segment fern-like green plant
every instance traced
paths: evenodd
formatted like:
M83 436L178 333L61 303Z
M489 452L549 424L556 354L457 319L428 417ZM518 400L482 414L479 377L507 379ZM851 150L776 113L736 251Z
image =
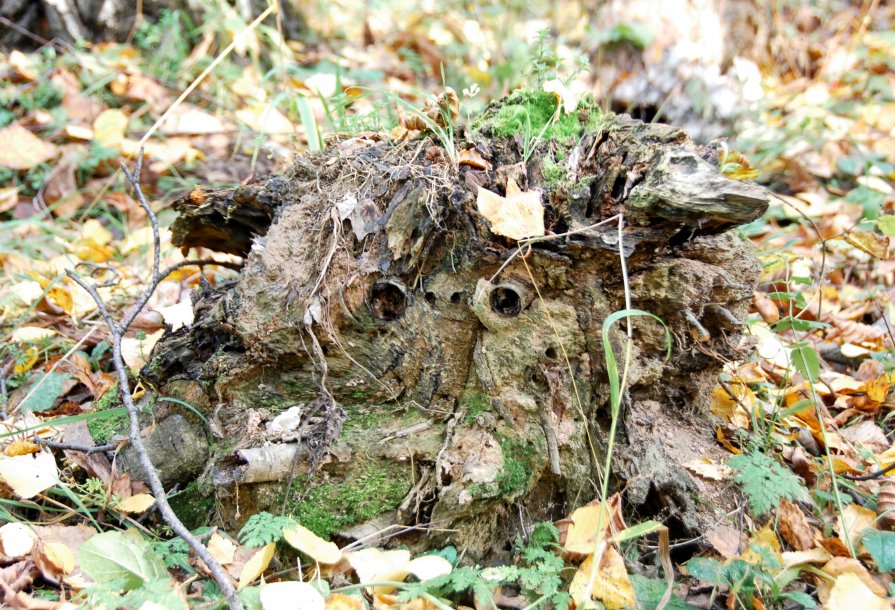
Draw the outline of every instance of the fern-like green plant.
M276 542L282 539L284 530L296 524L292 518L275 515L267 512L260 512L250 517L237 535L242 544L252 547L262 547L272 542Z
M768 513L778 505L781 499L785 498L793 501L806 499L808 494L799 477L767 455L758 451L754 451L750 453L737 455L728 460L727 465L737 471L735 481L741 485L749 500L750 508L755 516L761 516Z

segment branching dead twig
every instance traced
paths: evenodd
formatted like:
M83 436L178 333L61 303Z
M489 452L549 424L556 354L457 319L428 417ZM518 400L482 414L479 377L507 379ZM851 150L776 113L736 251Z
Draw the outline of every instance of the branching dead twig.
M236 592L226 571L196 536L191 533L172 510L157 471L149 458L140 433L139 408L133 400L127 368L122 358L121 343L124 334L148 302L160 282L173 271L188 264L197 264L196 261L185 261L160 271L160 260L161 252L158 222L141 189L140 182L143 154L141 149L132 174L122 162L121 168L134 191L139 203L147 214L153 232L153 261L151 277L147 286L137 300L136 304L120 323L116 323L95 287L87 282L73 270L67 270L66 274L93 298L111 334L113 364L117 374L120 398L127 410L130 422L129 439L135 449L162 518L180 538L184 540L209 569L218 587L224 595L231 610L243 610L244 606ZM212 261L201 261L198 263L208 263Z

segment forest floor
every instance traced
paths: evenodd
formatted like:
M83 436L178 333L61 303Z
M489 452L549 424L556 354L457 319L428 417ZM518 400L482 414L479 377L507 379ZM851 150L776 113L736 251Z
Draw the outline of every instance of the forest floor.
M108 285L98 289L114 318L129 314L144 287L152 261L152 229L119 164L145 152L141 185L161 225L161 265L185 261L166 230L175 216L167 204L197 187L226 188L285 168L294 152L321 150L330 134L350 132L358 138L411 138L413 113L397 98L421 108L449 84L458 92L458 122L474 121L490 100L522 85L556 91L558 104L572 104L595 83L593 32L560 25L578 22L572 13L542 18L485 11L405 19L395 26L386 11L311 18L314 42L280 42L273 18L253 28L215 3L220 32L198 27L172 11L155 24L142 23L129 43L77 46L57 43L0 53L0 406L0 601L8 608L115 607L216 608L221 595L205 568L156 516L146 485L116 470L102 455L67 450L58 440L73 442L117 445L126 413L117 404L108 330L93 299L64 274L70 268ZM895 31L879 29L895 22L895 10L870 4L842 9L831 27L821 9L792 9L793 28L770 42L779 57L756 62L761 90L741 115L717 121L729 131L721 172L765 185L774 195L767 215L741 229L764 267L748 325L753 347L748 358L726 364L710 405L719 444L731 454L727 462L701 460L688 465L691 476L728 481L743 509L699 539L671 543L694 551L667 573L656 523L624 525L610 498L601 505L617 530L599 535L534 523L513 564L486 568L465 565L452 547L415 558L400 550L369 549L348 555L285 517L256 514L241 532L213 531L206 526L207 508L182 501L188 489L171 493L174 509L187 513L250 607L351 609L485 607L585 606L665 608L889 608L895 595L895 478L884 471L895 464L895 262L890 243L895 228ZM122 358L136 373L162 334L192 322L191 290L235 275L227 268L184 266L163 280L122 341ZM655 51L646 32L630 25L599 33L603 43ZM595 523L599 501L569 515L577 523ZM684 100L705 123L716 119L694 109L708 101L691 92ZM189 258L239 259L209 252L190 252ZM671 599L662 599L670 575L675 582ZM596 574L592 601L581 596ZM665 100L675 106L680 88Z

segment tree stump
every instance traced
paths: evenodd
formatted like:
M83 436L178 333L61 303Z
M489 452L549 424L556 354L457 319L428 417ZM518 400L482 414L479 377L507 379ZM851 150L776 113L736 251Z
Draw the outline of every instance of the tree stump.
M658 515L680 536L699 530L730 506L713 482L689 477L681 464L705 455L720 456L706 407L724 358L733 358L759 270L749 246L728 229L760 217L768 203L762 188L721 176L713 150L696 147L680 129L601 113L592 99L582 100L573 114L557 113L554 95L519 91L496 103L451 142L425 135L396 141L371 134L336 138L323 153L300 156L286 174L230 191L197 191L175 204L181 215L174 228L175 241L184 247L205 246L245 256L245 264L236 280L197 291L193 326L170 333L158 343L142 376L163 395L186 401L205 414L217 439L209 453L203 478L224 522L234 527L259 510L285 511L321 535L352 540L395 533L389 526L417 526L401 543L449 541L476 557L498 550L529 522L565 517L569 509L595 498L610 423L608 374L603 344L603 320L626 305L620 251L626 259L632 305L662 318L674 340L668 360L664 326L650 317L633 317L633 349L612 481L638 516ZM476 204L480 188L503 195L511 185L540 195L547 235L568 235L530 243L520 256L515 241L495 234ZM608 336L621 365L626 342L623 322L612 327ZM155 420L175 415L196 419L188 410L167 401L156 408ZM592 226L619 213L625 218L621 240L617 221Z

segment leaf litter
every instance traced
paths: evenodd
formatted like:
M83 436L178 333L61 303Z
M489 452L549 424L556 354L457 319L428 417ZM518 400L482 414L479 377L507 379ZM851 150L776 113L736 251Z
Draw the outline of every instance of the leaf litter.
M762 107L740 128L735 152L724 149L719 163L732 178L758 180L776 192L776 206L743 232L755 243L764 267L742 360L728 363L711 402L720 444L739 457L722 464L706 456L686 466L696 476L737 482L745 495L742 515L713 529L683 569L667 608L702 603L706 584L730 607L763 608L785 600L832 609L890 607L895 553L895 457L891 418L895 369L893 324L895 272L890 241L895 232L895 83L890 68L895 59L891 32L862 27L843 27L853 38L828 40L827 62L811 76L792 64L766 72ZM0 527L3 584L22 582L11 574L30 574L73 591L90 591L90 583L121 578L132 591L203 569L193 557L178 565L174 546L162 548L134 517L153 505L139 482L86 460L73 469L58 449L41 448L33 439L61 440L66 426L53 419L96 413L116 392L105 337L86 329L99 316L94 303L60 273L74 266L105 282L102 294L116 309L127 310L143 283L149 239L144 216L114 168L118 158L137 155L144 114L156 121L180 92L162 84L130 45L105 45L81 66L66 58L14 51L2 57L4 95L20 96L44 78L54 86L65 118L59 123L43 108L13 103L2 118L0 166L13 183L0 189L3 280L0 290L4 378L3 499L55 506L75 488L87 512L69 495L66 515L84 523L33 527L14 522ZM502 600L508 583L519 589L519 570L536 565L546 576L548 559L468 573L447 548L415 558L405 551L370 549L347 551L294 523L285 523L271 540L254 548L215 531L209 543L241 589L258 589L261 608L279 608L303 598L303 607L361 608L371 599L375 608L411 608L396 586L365 587L379 579L400 582L412 574L407 590L486 607L488 600ZM305 147L309 128L298 113L271 103L257 75L248 68L241 82L213 81L207 87L230 87L235 106L225 111L200 101L183 103L159 129L167 137L146 141L147 186L157 202L190 188L186 181L232 184L283 166L290 146ZM625 560L631 552L650 553L648 542L621 544L611 541L626 529L616 503L590 503L571 513L551 545L521 544L520 549L546 549L574 569L558 586L543 579L529 589L560 607L564 591L578 606L656 607L665 589L663 582L629 573ZM451 51L432 42L452 34L412 23L391 44L347 51L348 62L381 68L381 86L425 105L421 113L401 116L405 131L447 127L467 110L456 92L439 89L430 78ZM127 365L137 372L163 331L191 323L190 289L226 280L227 272L184 268L138 317L142 326L125 340ZM496 233L520 240L545 233L540 200L508 180L505 196L480 188L478 205ZM292 92L309 97L320 120L324 116L321 86L353 107L354 125L380 129L374 101L356 86L370 84L359 75L339 92L333 74L318 73L288 82ZM269 585L271 564L280 539L298 551L307 568ZM807 35L791 42L791 53L812 56L824 32L805 7L792 14ZM570 113L577 106L576 83L553 78L542 83ZM413 47L433 73L420 83L392 49ZM356 200L344 210L356 233L364 234L376 222ZM102 514L127 531L97 532L87 516ZM261 148L234 141L233 132L268 134ZM480 154L474 149L459 152L458 163L488 169ZM86 86L84 73L111 78L99 97ZM163 231L164 264L184 261ZM649 45L635 30L614 30L614 39ZM580 598L598 560L591 601ZM312 583L348 582L344 594ZM786 587L774 586L792 568L798 577ZM427 85L434 95L423 98L409 85ZM417 597L419 609L437 607L429 597ZM853 7L838 19L861 23ZM878 18L893 19L891 8L882 7ZM65 405L75 405L72 414L56 415Z

